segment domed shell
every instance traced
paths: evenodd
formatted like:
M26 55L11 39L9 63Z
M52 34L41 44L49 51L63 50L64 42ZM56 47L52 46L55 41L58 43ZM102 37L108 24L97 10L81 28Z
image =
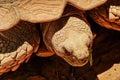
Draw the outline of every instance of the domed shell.
M8 29L12 27L16 24L21 20L28 21L34 23L42 22L46 22L50 21L55 20L61 17L62 14L67 3L68 3L82 10L88 10L98 6L106 2L106 0L91 0L93 1L89 0L90 1L86 0L0 0L0 31L3 31Z

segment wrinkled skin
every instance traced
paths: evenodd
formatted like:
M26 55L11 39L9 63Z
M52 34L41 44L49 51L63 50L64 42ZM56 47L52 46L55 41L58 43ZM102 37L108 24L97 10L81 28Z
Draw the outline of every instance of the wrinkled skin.
M37 51L39 44L40 41L38 32L36 28L36 26L37 25L26 22L21 21L21 22L12 28L6 31L1 31L0 34L0 74L6 73L6 72L10 71L14 71L19 67L21 63L26 62L28 61L32 53Z

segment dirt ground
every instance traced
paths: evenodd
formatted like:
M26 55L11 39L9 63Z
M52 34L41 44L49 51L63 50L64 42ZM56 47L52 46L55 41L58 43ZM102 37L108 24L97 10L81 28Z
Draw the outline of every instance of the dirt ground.
M10 72L2 75L1 77L0 75L0 80L120 80L120 74L118 74L120 71L120 32L114 31L115 30L110 30L100 27L99 25L93 24L92 29L96 34L96 38L94 39L93 48L92 46L93 54L93 64L91 67L88 62L88 64L82 67L73 67L68 64L63 60L57 56L56 55L49 57L37 57L34 53L28 63L25 64L25 63L20 66L18 70L14 72Z

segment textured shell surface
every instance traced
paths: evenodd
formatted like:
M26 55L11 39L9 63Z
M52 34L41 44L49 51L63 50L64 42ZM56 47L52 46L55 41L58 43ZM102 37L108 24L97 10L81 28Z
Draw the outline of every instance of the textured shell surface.
M62 15L63 12L66 5L67 4L69 4L79 9L80 10L89 10L94 8L100 5L101 5L107 1L105 0L98 0L100 1L96 0L0 0L0 31L3 31L9 29L15 25L21 20L28 21L34 23L38 23L47 22L59 19Z

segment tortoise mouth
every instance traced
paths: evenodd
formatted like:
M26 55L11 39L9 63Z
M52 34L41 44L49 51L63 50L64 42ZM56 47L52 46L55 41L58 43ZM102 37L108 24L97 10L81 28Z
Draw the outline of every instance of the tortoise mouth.
M78 58L72 55L68 55L60 53L55 51L57 55L63 59L70 65L76 67L81 67L85 65L89 62L89 56L82 59L78 59Z
M79 59L75 58L75 60L73 56L72 58L68 56L67 56L63 58L66 62L72 66L76 67L80 67L86 65L88 63L89 59L88 57L87 57L83 59Z

